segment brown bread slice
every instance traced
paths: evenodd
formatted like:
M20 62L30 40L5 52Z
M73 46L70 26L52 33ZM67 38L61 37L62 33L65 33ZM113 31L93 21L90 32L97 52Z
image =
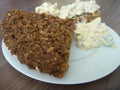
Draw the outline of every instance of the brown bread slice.
M72 39L73 33L73 20L65 20L49 15L43 14L39 14L32 12L26 12L18 10L11 10L7 12L2 22L2 34L4 41L11 53L17 55L17 56L21 63L26 64L29 68L34 69L39 69L40 73L41 72L47 73L56 77L63 77L69 66L68 63L70 51L70 47Z

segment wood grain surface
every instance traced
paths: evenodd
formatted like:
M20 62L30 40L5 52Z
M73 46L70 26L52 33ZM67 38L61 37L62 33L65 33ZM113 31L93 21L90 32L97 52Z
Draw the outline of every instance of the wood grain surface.
M0 90L74 90L72 89L79 90L120 90L120 67L116 69L113 73L99 80L92 82L84 84L78 85L59 85L44 83L30 78L24 75L17 71L11 66L8 63L4 57L2 52L1 48L0 49ZM101 4L101 9L102 21L104 22L112 28L120 35L120 0L97 0L97 2L100 6ZM69 3L70 2L74 0L0 0L0 20L2 20L4 15L7 10L14 9L19 9L27 11L31 11L34 10L34 7L39 5L43 2L45 1L49 1L54 2L56 1L61 4L60 5ZM1 34L1 28L0 30L0 47L1 47L2 39ZM105 64L109 64L109 62Z

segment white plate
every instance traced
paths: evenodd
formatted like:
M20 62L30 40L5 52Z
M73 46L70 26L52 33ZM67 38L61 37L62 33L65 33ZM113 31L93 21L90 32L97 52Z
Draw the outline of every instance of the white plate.
M21 64L15 55L11 55L10 51L8 49L2 40L2 50L4 55L6 59L15 69L24 74L28 76L37 80L38 80L50 83L59 84L78 84L85 83L100 79L101 78L111 73L118 67L119 67L120 63L120 38L118 34L113 30L109 27L108 27L114 39L116 46L116 48L104 47L102 47L97 50L84 51L80 50L75 47L75 43L73 42L71 47L71 51L69 63L69 69L66 73L64 77L59 79L52 76L50 76L47 74L41 73L35 70L33 70L29 69L26 65Z

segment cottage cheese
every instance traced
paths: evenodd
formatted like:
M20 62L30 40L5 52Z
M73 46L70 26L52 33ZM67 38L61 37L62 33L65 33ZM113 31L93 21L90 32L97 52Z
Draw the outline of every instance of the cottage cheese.
M64 19L67 18L71 18L76 16L81 15L84 13L93 13L101 8L100 7L100 6L96 4L95 0L85 1L76 0L74 3L67 5L63 6L60 8L60 12L59 17Z
M41 14L41 13L45 13L50 15L57 16L59 15L59 9L57 7L57 3L52 4L48 2L44 2L43 4L35 8L35 12Z
M74 3L63 6L59 9L58 10L58 6L57 3L52 4L48 2L46 2L39 6L35 8L35 12L40 13L40 14L43 13L49 14L55 16L57 16L64 19L69 18L76 17L74 16L80 15L84 13L93 13L101 8L100 7L100 6L96 4L97 3L93 0L89 1L84 1L76 0Z
M76 24L76 30L74 32L76 35L76 41L77 39L76 43L79 48L86 50L94 48L97 48L101 46L113 47L114 46L113 37L112 38L111 34L107 28L104 22L103 24L101 21L101 18L99 17L97 18L91 22L89 23L80 23L80 22Z

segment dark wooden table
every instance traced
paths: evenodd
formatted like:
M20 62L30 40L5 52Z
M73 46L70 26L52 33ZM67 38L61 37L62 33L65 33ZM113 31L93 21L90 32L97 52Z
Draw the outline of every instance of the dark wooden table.
M56 85L44 83L30 78L24 75L17 71L11 66L8 64L4 57L1 49L0 47L0 85L0 90L42 90L40 89L47 90L68 90L72 89L79 90L120 90L120 67L111 74L101 79L90 83L78 85ZM120 0L97 0L97 3L101 5L102 20L111 27L120 35ZM23 10L28 11L34 10L34 7L41 4L42 2L46 1L50 1L55 2L55 0L4 0L0 0L0 20L2 19L6 11L12 9L19 9ZM64 3L65 4L73 0L56 0L57 1L61 4L60 5ZM0 46L1 47L1 43L2 39L0 35L0 45ZM0 34L1 34L1 28L0 30ZM109 64L109 61L108 63L105 64Z

